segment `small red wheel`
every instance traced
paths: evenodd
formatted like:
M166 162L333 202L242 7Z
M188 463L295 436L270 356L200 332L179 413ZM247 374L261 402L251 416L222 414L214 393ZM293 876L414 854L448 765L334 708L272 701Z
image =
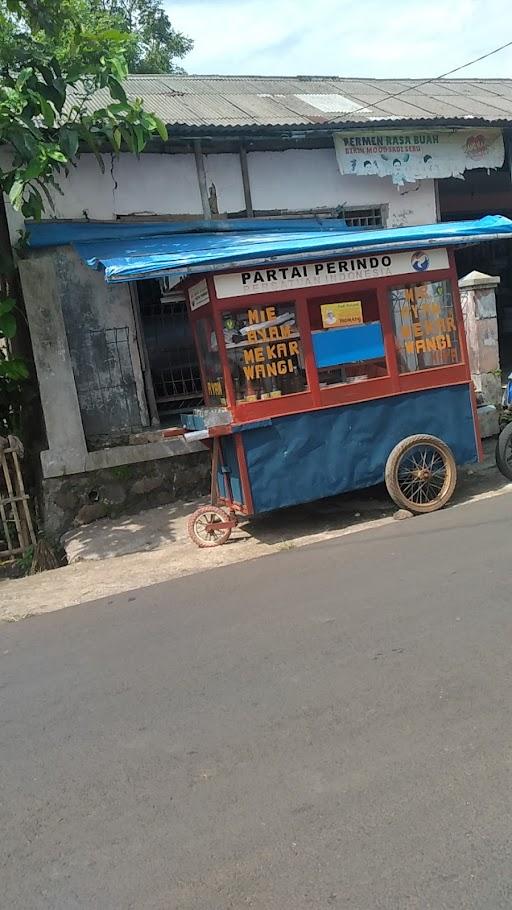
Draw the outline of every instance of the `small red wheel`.
M188 524L188 532L191 539L198 547L203 548L219 546L225 543L230 537L234 524L229 515L222 509L216 506L203 506L198 509L189 517Z

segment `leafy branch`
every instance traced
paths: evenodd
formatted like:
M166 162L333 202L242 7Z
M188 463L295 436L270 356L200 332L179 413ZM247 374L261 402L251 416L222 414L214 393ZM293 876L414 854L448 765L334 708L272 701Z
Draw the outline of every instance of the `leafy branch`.
M127 56L133 44L132 37L115 28L106 27L86 15L88 4L81 0L0 0L0 142L6 154L2 156L0 170L0 189L26 218L40 219L45 210L53 208L53 194L61 191L60 182L84 151L93 153L103 169L102 153L108 149L117 154L123 149L140 155L154 134L167 140L167 128L155 115L145 111L141 100L127 98L123 84L128 71ZM28 377L28 368L21 358L12 355L12 343L16 333L16 281L12 279L13 266L11 249L4 236L0 270L0 396L8 399L13 386ZM0 191L0 227L7 225Z

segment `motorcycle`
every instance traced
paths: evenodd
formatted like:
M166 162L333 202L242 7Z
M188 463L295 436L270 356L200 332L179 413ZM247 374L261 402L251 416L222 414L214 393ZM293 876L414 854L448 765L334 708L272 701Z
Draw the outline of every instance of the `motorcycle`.
M512 372L508 377L507 385L504 391L502 403L502 409L499 420L499 425L500 431L496 446L496 463L499 470L507 479L512 481Z

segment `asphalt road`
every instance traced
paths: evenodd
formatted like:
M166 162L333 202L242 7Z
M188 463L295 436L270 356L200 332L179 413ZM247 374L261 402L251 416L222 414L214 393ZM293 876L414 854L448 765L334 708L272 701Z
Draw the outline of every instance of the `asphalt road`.
M303 910L311 908L358 910L511 910L512 898L512 596L510 573L512 495L507 495L322 544L208 572L58 613L0 627L1 844L0 906L6 910Z

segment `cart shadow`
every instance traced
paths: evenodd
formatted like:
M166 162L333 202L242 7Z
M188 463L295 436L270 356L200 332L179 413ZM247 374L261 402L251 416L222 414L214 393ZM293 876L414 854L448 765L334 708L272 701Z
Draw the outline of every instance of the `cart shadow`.
M397 511L397 507L390 498L384 483L355 493L348 493L254 517L241 525L241 529L259 542L270 545L280 544L293 546L293 541L325 532L340 531L381 518L392 516ZM478 465L467 465L459 468L457 486L454 494L446 509L470 501L480 495L502 489L511 483L501 475L496 466L494 456L495 438L484 439L484 461ZM235 535L232 542L238 542Z
M254 539L268 545L283 544L290 540L295 540L334 530L342 530L358 524L392 515L396 508L390 499L383 484L357 492L357 497L352 492L280 510L253 518L243 524L242 528Z

